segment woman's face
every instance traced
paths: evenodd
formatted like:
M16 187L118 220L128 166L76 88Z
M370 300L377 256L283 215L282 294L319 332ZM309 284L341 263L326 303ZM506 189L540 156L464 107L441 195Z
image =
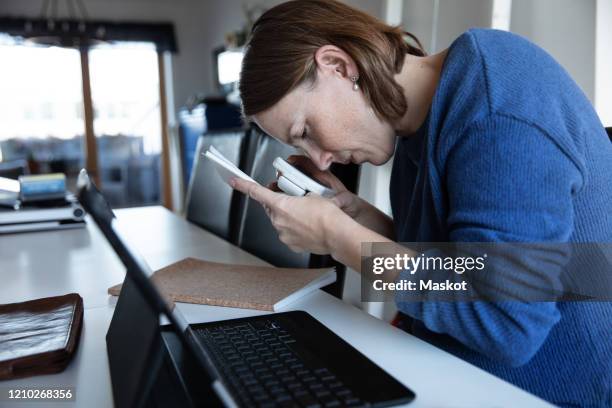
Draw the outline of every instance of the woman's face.
M353 84L347 77L319 71L315 84L302 84L291 91L276 104L267 110L253 116L253 121L264 131L282 142L298 148L316 164L319 169L326 170L333 162L342 163L357 163L369 162L375 165L381 165L388 161L394 152L395 136L393 128L390 124L379 119L363 96L362 91L353 91Z

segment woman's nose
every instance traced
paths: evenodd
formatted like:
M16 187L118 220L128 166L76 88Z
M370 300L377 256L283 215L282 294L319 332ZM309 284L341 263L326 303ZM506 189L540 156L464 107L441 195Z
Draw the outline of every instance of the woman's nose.
M334 157L332 153L324 151L317 146L311 146L302 146L300 149L316 166L320 171L326 171L330 167L334 160Z
M331 165L333 162L333 154L328 152L321 151L316 153L314 156L316 157L311 158L316 165L319 169L319 170L324 171L328 170Z

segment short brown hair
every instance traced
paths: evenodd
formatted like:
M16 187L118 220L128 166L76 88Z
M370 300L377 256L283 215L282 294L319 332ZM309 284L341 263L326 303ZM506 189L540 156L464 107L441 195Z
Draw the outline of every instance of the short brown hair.
M246 46L239 85L244 116L249 117L270 108L292 89L306 81L314 82L316 74L315 52L323 45L335 45L351 56L359 70L359 86L379 118L389 120L399 119L406 112L407 105L401 88L393 76L401 71L406 53L421 56L425 55L419 40L397 27L392 27L361 11L335 0L292 0L274 7L264 13L255 23ZM406 34L417 43L418 48L409 44L405 38Z

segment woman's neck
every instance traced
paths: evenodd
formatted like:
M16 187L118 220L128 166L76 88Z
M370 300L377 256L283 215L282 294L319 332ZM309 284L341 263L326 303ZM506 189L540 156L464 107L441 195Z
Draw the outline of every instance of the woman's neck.
M419 57L407 54L402 69L400 73L395 76L395 80L403 89L408 107L406 112L394 125L396 132L399 136L405 136L413 134L423 123L426 119L431 106L432 100L436 90L444 61L448 50L445 50L440 53L424 57Z

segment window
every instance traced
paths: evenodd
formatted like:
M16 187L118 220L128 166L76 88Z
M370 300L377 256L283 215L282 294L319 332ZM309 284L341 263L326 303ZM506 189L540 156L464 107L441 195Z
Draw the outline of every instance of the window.
M94 131L96 136L98 149L98 163L102 184L102 189L108 199L116 206L127 206L159 203L161 190L159 164L161 148L161 132L159 80L157 53L152 43L115 43L111 45L99 46L89 51L89 61L94 119Z
M99 180L103 192L114 207L156 204L160 202L160 172L161 140L160 89L157 51L152 43L116 43L98 46L87 51L92 100L84 100L81 51L73 49L37 46L3 35L0 39L0 132L0 161L27 161L31 174L61 172L66 174L69 188L74 189L77 173L86 163L84 107L89 103L93 106L93 127L97 144L93 151L97 155Z
M79 51L55 47L43 47L19 44L9 36L1 36L0 41L0 122L0 149L3 161L27 161L31 173L63 172L68 176L69 185L73 185L79 168L84 165L83 140L83 99Z

